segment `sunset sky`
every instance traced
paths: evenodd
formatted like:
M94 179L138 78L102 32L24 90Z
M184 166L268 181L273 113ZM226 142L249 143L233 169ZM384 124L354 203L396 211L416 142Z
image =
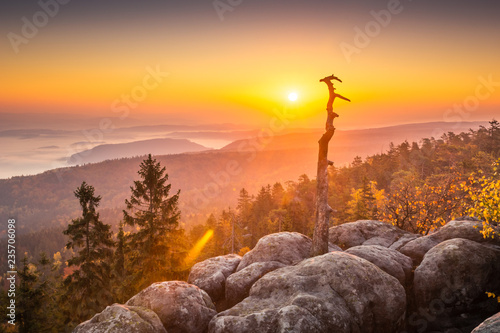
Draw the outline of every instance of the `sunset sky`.
M338 128L351 129L417 122L491 120L500 111L500 2L493 0L467 1L339 1L325 0L303 1L289 0L177 1L153 0L61 1L53 16L41 14L39 1L1 1L0 10L1 48L0 113L46 113L79 114L98 118L120 116L121 96L147 91L140 101L134 100L126 117L164 124L182 124L231 123L264 126L273 115L273 110L287 108L296 115L292 127L323 127L327 87L317 81L333 72L344 81L336 84L337 92L351 99L352 103L337 101L334 108L342 115L335 123ZM140 90L149 71L157 68L163 73L159 82L148 80L149 88ZM23 18L41 25L31 36L23 37ZM463 111L451 110L455 104L469 103ZM297 92L298 100L292 103L287 97L292 92ZM41 0L53 4L56 0ZM369 34L361 37L359 31Z

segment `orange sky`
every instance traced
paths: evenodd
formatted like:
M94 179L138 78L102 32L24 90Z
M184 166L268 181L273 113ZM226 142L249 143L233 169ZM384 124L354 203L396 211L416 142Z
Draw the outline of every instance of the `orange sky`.
M354 128L400 123L449 120L445 110L475 94L480 76L500 82L500 44L491 39L499 36L500 28L487 19L460 20L460 15L450 11L449 17L428 16L418 4L405 3L402 12L393 16L391 22L349 61L342 52L341 43L354 45L355 29L373 20L369 10L384 10L387 2L375 2L332 12L332 18L327 15L328 6L319 1L317 9L295 3L287 7L268 7L261 5L240 5L221 22L212 7L187 7L176 13L158 13L142 12L132 18L124 14L108 17L91 17L89 13L79 14L69 3L16 54L7 39L3 40L1 53L2 73L0 102L1 112L44 112L48 109L58 112L83 112L96 116L113 115L111 105L124 94L129 94L148 74L146 68L158 67L169 75L130 111L137 117L161 116L164 123L169 123L169 113L182 112L200 122L229 122L262 125L269 119L274 108L290 107L296 115L296 126L321 127L327 94L326 86L319 84L318 79L333 72L344 80L337 85L338 93L351 98L352 104L340 101L334 106L340 110L339 126ZM498 113L500 102L500 86L473 110L467 113L468 120L488 120ZM18 32L22 24L17 10L3 28L8 32ZM299 100L293 104L286 97L292 91L298 92ZM24 9L28 16L34 9Z

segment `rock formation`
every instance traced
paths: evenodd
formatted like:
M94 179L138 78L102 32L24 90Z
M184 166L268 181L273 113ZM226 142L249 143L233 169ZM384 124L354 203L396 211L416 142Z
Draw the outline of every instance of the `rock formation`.
M254 263L259 262L277 261L287 265L295 264L307 258L309 258L312 241L306 236L296 232L282 232L265 236L261 238L253 249L245 254L237 268L237 272Z
M442 332L500 332L500 305L495 298L488 297L487 292L500 295L500 239L483 239L478 229L482 225L477 221L468 219L452 221L434 233L422 237L412 234L380 221L358 221L329 228L329 253L310 258L312 239L298 233L285 232L268 235L259 240L256 246L242 257L235 255L228 255L212 258L199 263L193 267L187 283L179 281L154 283L129 300L125 305L114 304L77 327L74 332L110 333L175 332L211 333L226 332L298 332L382 332L387 333Z
M155 283L140 292L127 301L126 305L133 306L140 306L148 308L152 310L156 313L166 329L170 333L199 333L205 331L211 319L216 313L215 307L212 301L206 292L196 286L180 281L170 281L166 282Z
M403 325L406 306L406 298L405 291L398 280L379 269L368 261L349 254L337 251L307 259L294 266L285 267L266 274L251 287L250 296L230 309L218 314L211 322L209 328L209 333L228 332L351 332L397 332Z
M496 333L500 332L500 312L495 315L487 319L472 331L472 333Z
M187 282L195 285L207 292L214 303L217 303L224 298L225 292L225 285L227 277L234 273L241 260L241 256L230 254L229 255L214 257L194 265L191 270Z

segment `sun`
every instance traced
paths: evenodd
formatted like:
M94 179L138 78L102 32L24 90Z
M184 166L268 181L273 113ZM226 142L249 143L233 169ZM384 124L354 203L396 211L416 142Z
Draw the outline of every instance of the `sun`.
M298 100L298 94L296 92L292 92L288 95L288 99L292 102L294 102Z

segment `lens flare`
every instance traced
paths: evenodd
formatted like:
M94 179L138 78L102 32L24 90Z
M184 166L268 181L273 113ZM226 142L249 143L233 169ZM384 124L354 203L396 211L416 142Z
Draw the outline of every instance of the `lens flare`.
M200 238L190 251L188 253L185 259L185 264L189 267L193 264L209 240L213 237L214 231L212 230L208 230L204 235L202 238Z

